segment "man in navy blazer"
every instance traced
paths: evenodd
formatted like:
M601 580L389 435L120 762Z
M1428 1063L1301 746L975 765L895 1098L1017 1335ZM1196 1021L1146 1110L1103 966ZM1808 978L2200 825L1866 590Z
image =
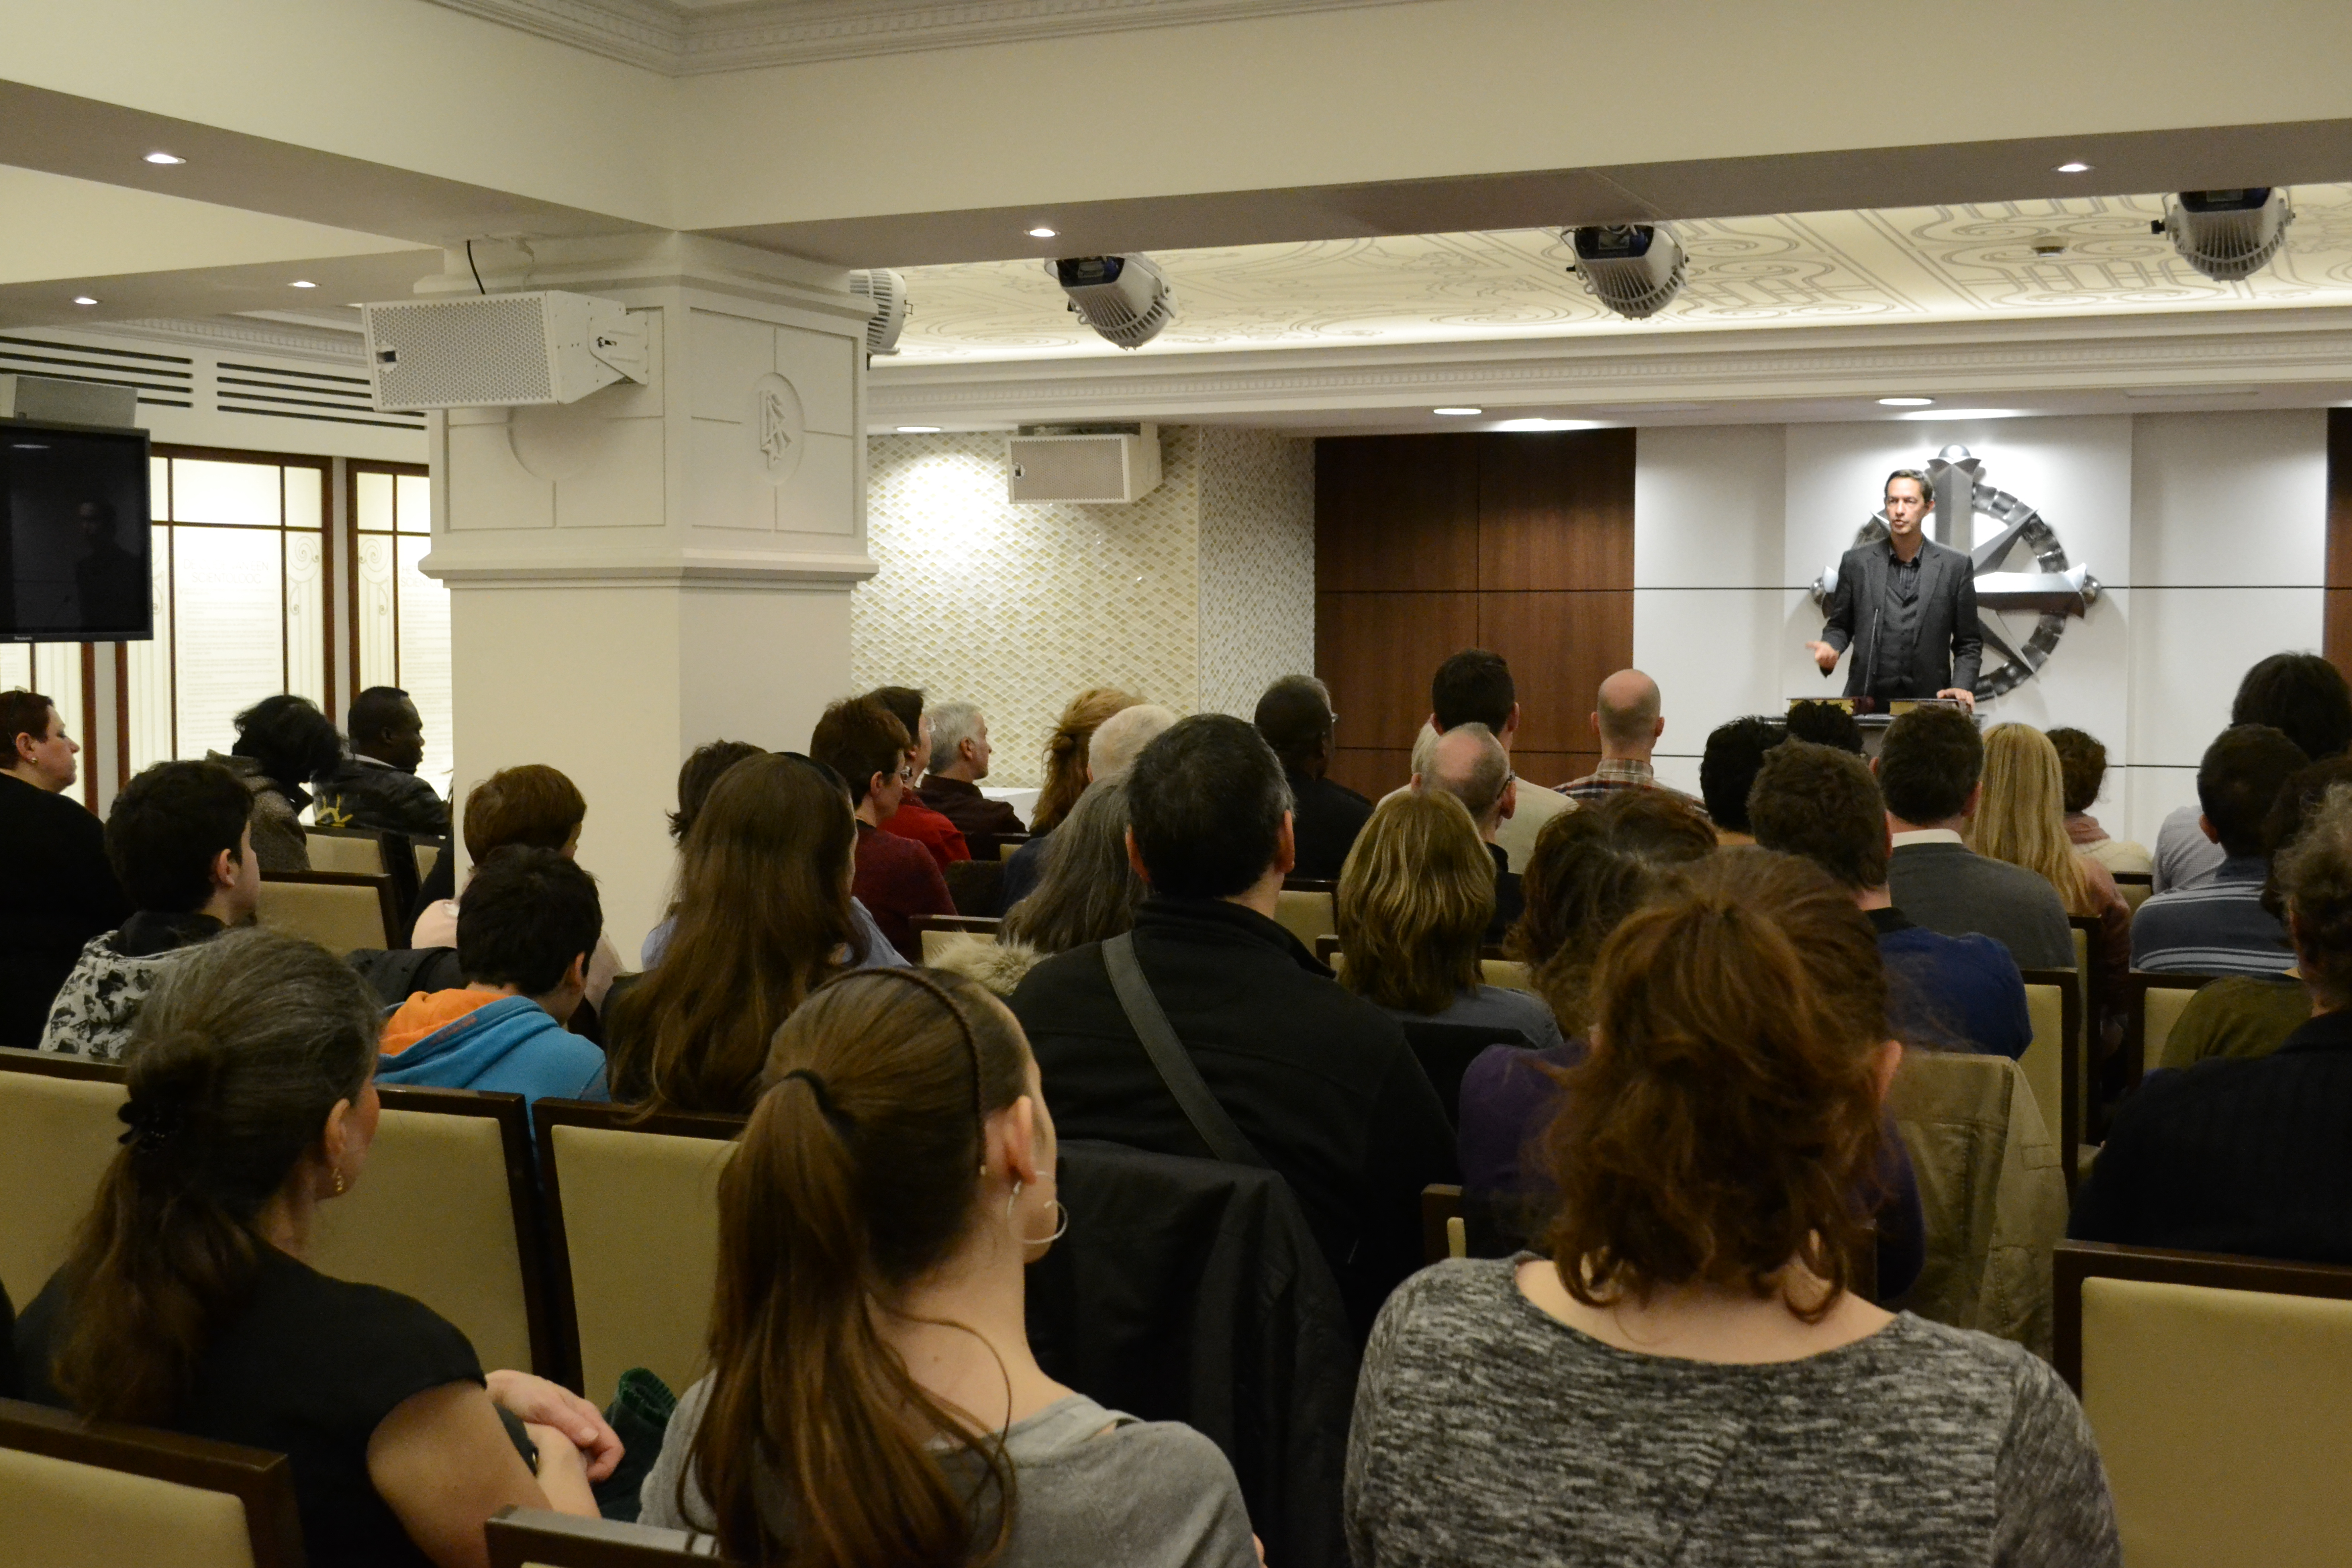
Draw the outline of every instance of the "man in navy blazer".
M1982 646L1969 554L1927 540L1922 527L1933 500L1933 483L1918 470L1898 469L1889 476L1883 491L1889 537L1853 547L1843 556L1822 640L1807 645L1825 676L1852 647L1845 693L1849 697L1956 699L1972 710Z

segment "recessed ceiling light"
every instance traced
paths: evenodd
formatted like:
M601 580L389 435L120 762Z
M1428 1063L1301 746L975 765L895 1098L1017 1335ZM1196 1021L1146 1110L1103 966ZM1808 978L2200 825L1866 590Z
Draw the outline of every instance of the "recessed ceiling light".
M2054 166L2053 172L2064 174L2078 174L2091 172L2094 166L2086 163L2079 161L2070 161Z
M1030 237L1043 239L1057 237L1057 231L1051 226L1034 226L1026 231Z
M1603 427L1601 421L1586 419L1528 417L1499 420L1493 427L1496 431L1522 432L1588 430Z
M1443 416L1475 416L1483 413L1483 408L1472 406L1444 406L1432 409L1433 414Z
M1896 416L1906 420L1961 421L2004 418L2022 416L2028 411L2005 408L1956 408L1910 412Z
M289 286L293 288L308 289L317 288L315 282L309 280L293 280Z
M76 306L94 306L100 303L96 298L85 295L75 297L72 301Z
M161 165L177 165L185 163L185 159L165 152L154 151L144 155L143 161L151 164Z
M1893 407L1923 407L1932 405L1934 399L1922 396L1889 396L1877 399L1879 405Z
M901 426L896 427L897 433L903 434L932 434L942 433L944 427L929 426Z

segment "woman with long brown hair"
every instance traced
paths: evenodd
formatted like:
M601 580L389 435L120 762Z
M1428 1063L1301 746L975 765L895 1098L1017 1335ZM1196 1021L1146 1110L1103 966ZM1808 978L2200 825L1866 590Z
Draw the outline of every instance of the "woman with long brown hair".
M1530 1560L1983 1563L2076 1568L2120 1562L2111 1500L2083 1411L2050 1367L2017 1343L1879 1310L1852 1291L1868 1215L1855 1197L1878 1161L1880 1104L1902 1053L1886 1030L1885 978L1873 927L1849 892L1808 861L1738 847L1676 873L1668 889L1621 923L1599 954L1591 1054L1566 1076L1565 1105L1543 1142L1562 1200L1547 1258L1445 1262L1409 1280L1384 1307L1363 1363L1350 1443L1346 1525L1356 1568L1433 1562L1478 1568Z
M839 775L804 758L776 752L748 758L732 764L712 787L681 848L674 930L657 965L619 996L606 1027L613 1099L653 1109L742 1114L756 1098L769 1038L812 990L845 964L863 961L863 939L850 904L856 821Z
M385 1289L329 1279L304 1262L319 1209L360 1182L380 1110L373 1080L380 1012L359 976L314 944L258 931L233 931L191 951L148 996L126 1056L125 1133L68 1259L18 1323L15 1350L27 1396L96 1419L140 1424L287 1454L309 1561L323 1564L478 1565L488 1561L482 1524L507 1505L598 1515L589 1483L617 1463L621 1446L587 1402L521 1373L483 1372L463 1333L421 1303ZM535 1462L509 1437L499 1411L526 1424Z
M1142 698L1113 687L1097 687L1082 691L1067 704L1045 748L1045 771L1043 787L1031 813L1031 834L1044 835L1064 819L1089 782L1088 764L1089 744L1095 731L1112 715L1142 702Z
M1058 1237L1054 1132L1027 1044L1011 1013L973 982L919 969L845 975L818 991L775 1034L763 1095L719 1184L719 1257L707 1376L685 1394L643 1493L643 1522L716 1532L729 1562L814 1568L1073 1568L1097 1563L1248 1568L1256 1562L1238 1482L1209 1439L1180 1425L1139 1423L1055 1384L1038 1367L1025 1337L1024 1269Z

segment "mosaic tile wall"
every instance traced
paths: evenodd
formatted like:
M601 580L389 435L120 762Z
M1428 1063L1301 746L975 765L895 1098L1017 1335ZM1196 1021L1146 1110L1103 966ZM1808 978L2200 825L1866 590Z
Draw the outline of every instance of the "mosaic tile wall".
M1260 692L1277 677L1314 671L1314 450L1312 442L1249 429L1204 426L1200 430L1200 710L1251 717Z

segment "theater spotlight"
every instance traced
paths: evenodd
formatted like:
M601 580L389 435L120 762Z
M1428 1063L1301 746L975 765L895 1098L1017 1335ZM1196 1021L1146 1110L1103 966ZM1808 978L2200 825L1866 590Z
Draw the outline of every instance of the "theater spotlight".
M2180 257L2198 272L2218 280L2233 281L2247 278L2265 266L2282 247L2285 229L2295 216L2285 191L2276 186L2183 192L2168 203L2164 218L2151 224L2151 232L2168 235Z
M1071 300L1068 307L1106 340L1123 349L1139 349L1152 339L1172 320L1172 289L1150 258L1138 255L1062 258L1045 265Z
M850 276L851 291L874 300L873 312L866 324L865 335L866 352L871 355L894 355L910 308L905 277L899 272L888 269L854 270Z
M1566 233L1577 260L1570 270L1580 277L1588 291L1611 310L1631 319L1644 319L1655 314L1677 296L1686 278L1686 256L1665 227L1647 225L1580 226Z

